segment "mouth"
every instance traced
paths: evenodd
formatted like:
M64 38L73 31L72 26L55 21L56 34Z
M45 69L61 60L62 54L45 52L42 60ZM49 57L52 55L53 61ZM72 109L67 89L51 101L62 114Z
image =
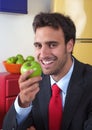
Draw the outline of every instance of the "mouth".
M54 63L55 63L56 57L51 58L43 59L40 60L42 67L43 68L47 69L52 68Z
M54 62L55 61L48 61L42 60L42 64L47 65L48 65Z

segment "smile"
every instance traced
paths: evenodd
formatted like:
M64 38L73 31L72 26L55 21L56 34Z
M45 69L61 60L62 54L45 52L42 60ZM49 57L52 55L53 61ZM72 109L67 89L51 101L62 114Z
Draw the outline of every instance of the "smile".
M46 61L42 60L42 62L45 66L46 65L53 63L53 61Z

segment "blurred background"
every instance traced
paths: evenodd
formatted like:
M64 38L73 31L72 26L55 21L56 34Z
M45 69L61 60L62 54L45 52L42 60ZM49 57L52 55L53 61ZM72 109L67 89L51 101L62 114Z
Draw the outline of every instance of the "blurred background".
M92 2L91 0L87 1L89 0L27 0L27 4L28 6L27 8L28 12L27 14L13 13L4 12L0 12L0 72L6 71L5 70L2 63L3 60L6 60L6 58L20 53L21 55L22 53L25 58L27 55L31 55L35 56L34 52L34 48L33 44L34 40L34 35L33 31L32 26L33 19L36 14L43 11L44 12L60 12L69 15L74 21L76 25L77 29L77 44L75 45L74 54L78 59L84 62L92 64L92 40L92 16L91 18L92 7L91 9Z

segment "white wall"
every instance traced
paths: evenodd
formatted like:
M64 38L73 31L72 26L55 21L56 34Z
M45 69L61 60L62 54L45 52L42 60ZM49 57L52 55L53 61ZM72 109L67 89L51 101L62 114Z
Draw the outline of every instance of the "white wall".
M4 13L0 12L0 72L2 72L6 71L3 66L2 61L11 56L15 55L19 53L23 54L25 58L28 55L34 55L34 50L33 45L34 39L34 35L33 31L32 26L33 19L35 15L36 14L42 11L47 12L51 11L50 10L50 0L28 0L28 14L22 14L8 13Z

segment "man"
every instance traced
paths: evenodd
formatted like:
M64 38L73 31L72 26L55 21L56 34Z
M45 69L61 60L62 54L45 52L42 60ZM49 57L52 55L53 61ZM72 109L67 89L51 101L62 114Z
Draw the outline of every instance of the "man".
M74 24L70 18L61 14L57 13L41 13L37 15L36 15L33 22L33 27L35 34L34 44L36 53L37 59L41 65L43 72L42 76L40 76L28 79L27 77L34 72L31 70L20 76L19 80L19 84L20 92L16 99L14 103L5 117L3 125L3 130L35 130L33 129L40 130L50 130L50 113L49 106L52 97L52 91L53 87L50 87L54 84L57 84L61 91L60 96L62 100L61 104L63 108L62 113L62 117L60 117L61 121L60 119L59 129L51 129L54 130L92 130L92 67L89 65L80 62L73 57L72 54L75 42L76 34L76 29ZM54 124L55 127L58 122L58 119ZM55 103L55 105L56 109L60 110L59 109ZM57 115L51 119L51 120L55 119Z

